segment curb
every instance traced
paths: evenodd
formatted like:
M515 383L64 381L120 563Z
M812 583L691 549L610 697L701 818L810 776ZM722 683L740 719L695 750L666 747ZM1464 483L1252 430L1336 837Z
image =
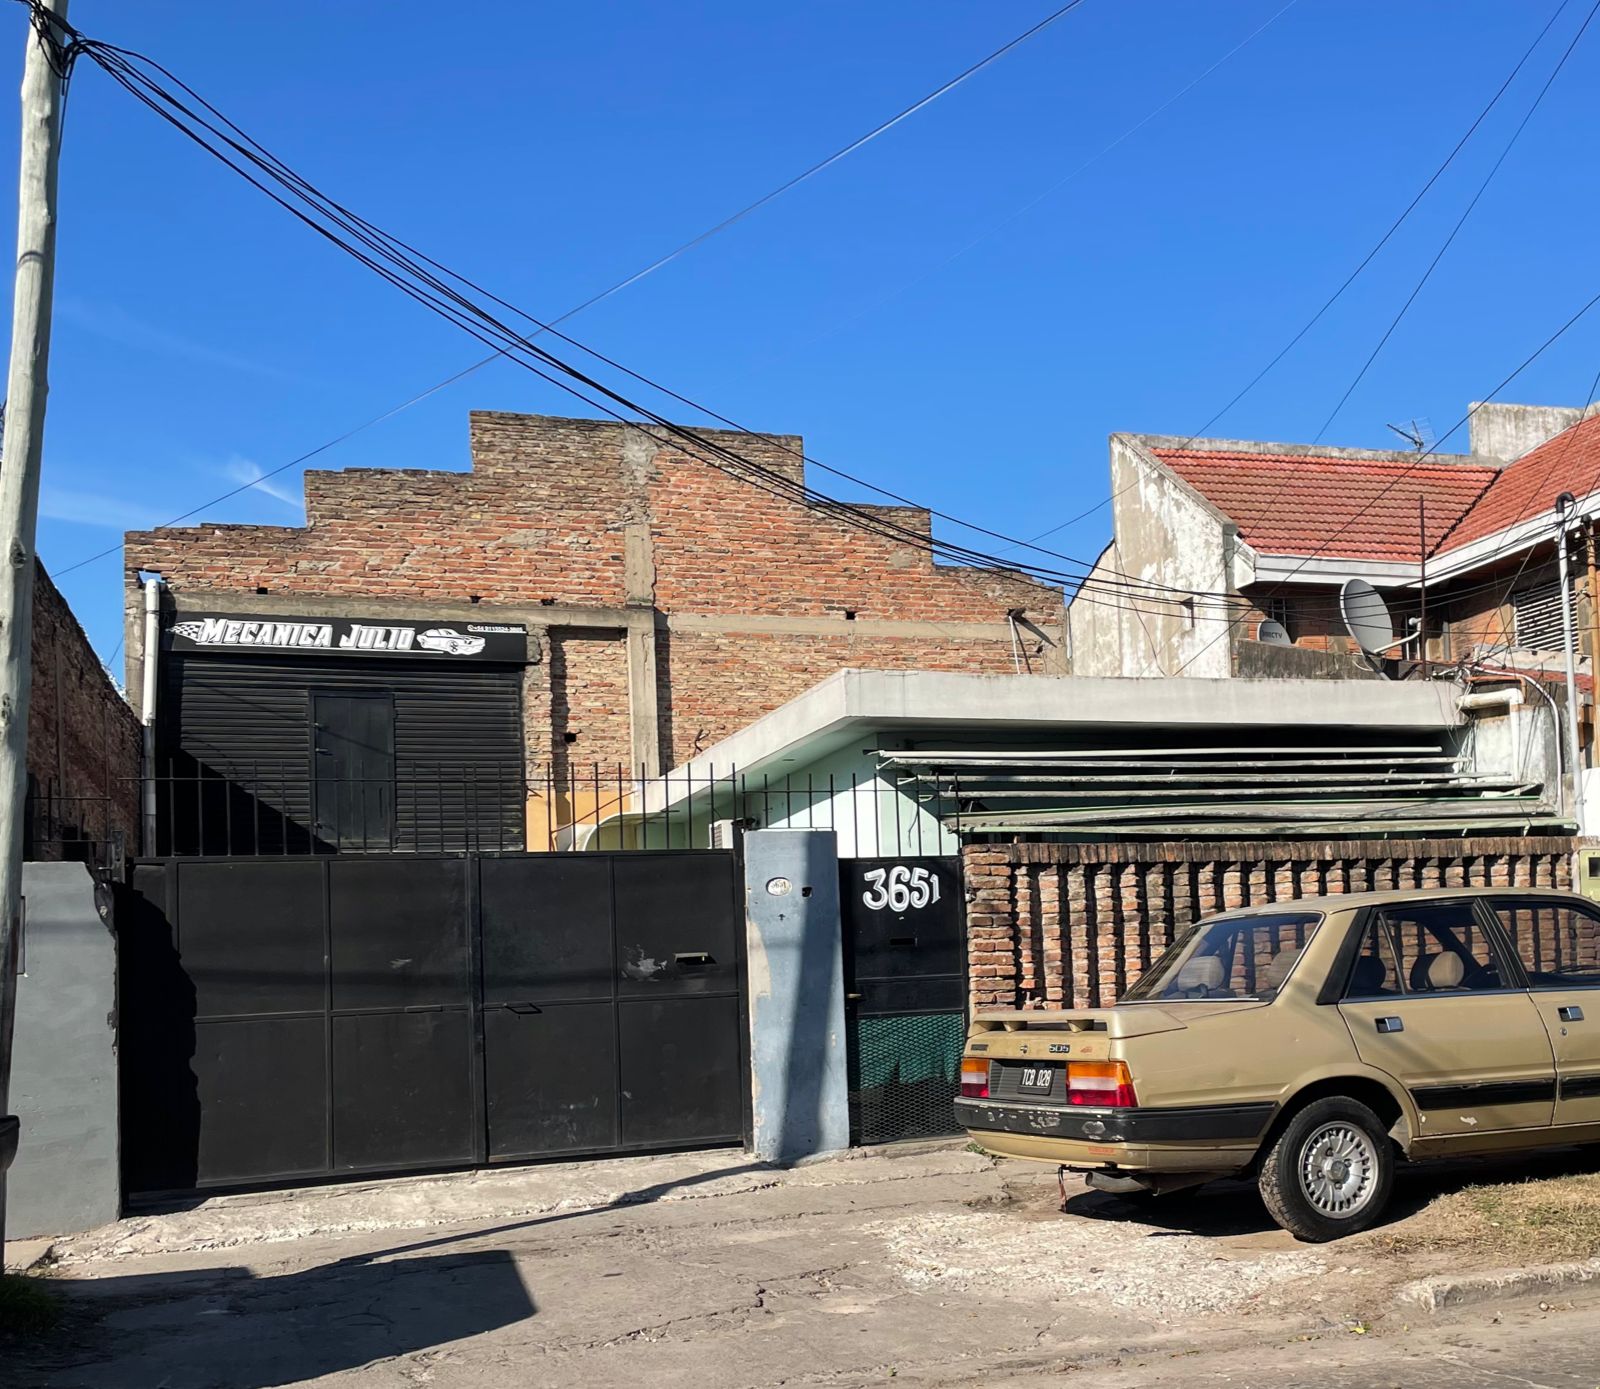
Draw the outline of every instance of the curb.
M1491 1270L1476 1274L1457 1276L1444 1275L1427 1278L1403 1286L1396 1294L1396 1302L1432 1313L1463 1306L1544 1292L1554 1292L1600 1279L1600 1259L1578 1262L1543 1265L1515 1269Z
M54 1238L32 1238L8 1241L5 1246L3 1265L6 1273L18 1274L25 1273L49 1260L55 1249Z

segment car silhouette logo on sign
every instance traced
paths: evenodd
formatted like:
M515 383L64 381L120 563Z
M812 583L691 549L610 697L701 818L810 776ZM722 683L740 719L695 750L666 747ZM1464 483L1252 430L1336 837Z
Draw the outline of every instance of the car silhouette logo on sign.
M416 640L418 645L427 650L462 656L478 654L484 650L487 641L482 636L470 636L448 628L435 628L417 633Z

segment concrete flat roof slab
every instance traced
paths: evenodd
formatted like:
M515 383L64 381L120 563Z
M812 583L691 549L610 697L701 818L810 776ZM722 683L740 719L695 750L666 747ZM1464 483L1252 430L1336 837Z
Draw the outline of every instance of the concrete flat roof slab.
M1440 732L1464 721L1455 704L1459 691L1447 682L1284 679L1201 679L1002 675L848 669L838 672L672 771L672 779L701 780L735 770L753 771L802 750L808 759L828 754L865 730L958 725L1005 732L1142 727L1169 729L1335 728ZM646 804L679 796L651 786Z

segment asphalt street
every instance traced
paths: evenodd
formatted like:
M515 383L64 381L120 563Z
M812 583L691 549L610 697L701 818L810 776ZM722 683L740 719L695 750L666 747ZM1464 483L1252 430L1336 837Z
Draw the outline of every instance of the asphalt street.
M1026 1384L1029 1389L1140 1389L1223 1386L1233 1389L1514 1389L1595 1389L1600 1383L1600 1294L1577 1301L1560 1300L1541 1312L1538 1302L1519 1301L1499 1310L1483 1306L1446 1319L1359 1333L1343 1327L1309 1339L1274 1339L1213 1354L1169 1350L1103 1360L1095 1364L1042 1370L989 1382Z

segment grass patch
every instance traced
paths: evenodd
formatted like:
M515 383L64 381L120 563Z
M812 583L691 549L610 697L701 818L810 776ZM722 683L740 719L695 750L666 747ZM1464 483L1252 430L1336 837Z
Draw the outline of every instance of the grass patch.
M60 1298L39 1279L20 1275L0 1275L0 1335L22 1338L40 1336L52 1330L60 1321L62 1310Z
M1570 1261L1600 1257L1600 1173L1582 1173L1468 1187L1439 1197L1414 1216L1370 1237L1375 1245L1397 1254L1453 1249L1473 1250L1475 1263L1521 1264Z

